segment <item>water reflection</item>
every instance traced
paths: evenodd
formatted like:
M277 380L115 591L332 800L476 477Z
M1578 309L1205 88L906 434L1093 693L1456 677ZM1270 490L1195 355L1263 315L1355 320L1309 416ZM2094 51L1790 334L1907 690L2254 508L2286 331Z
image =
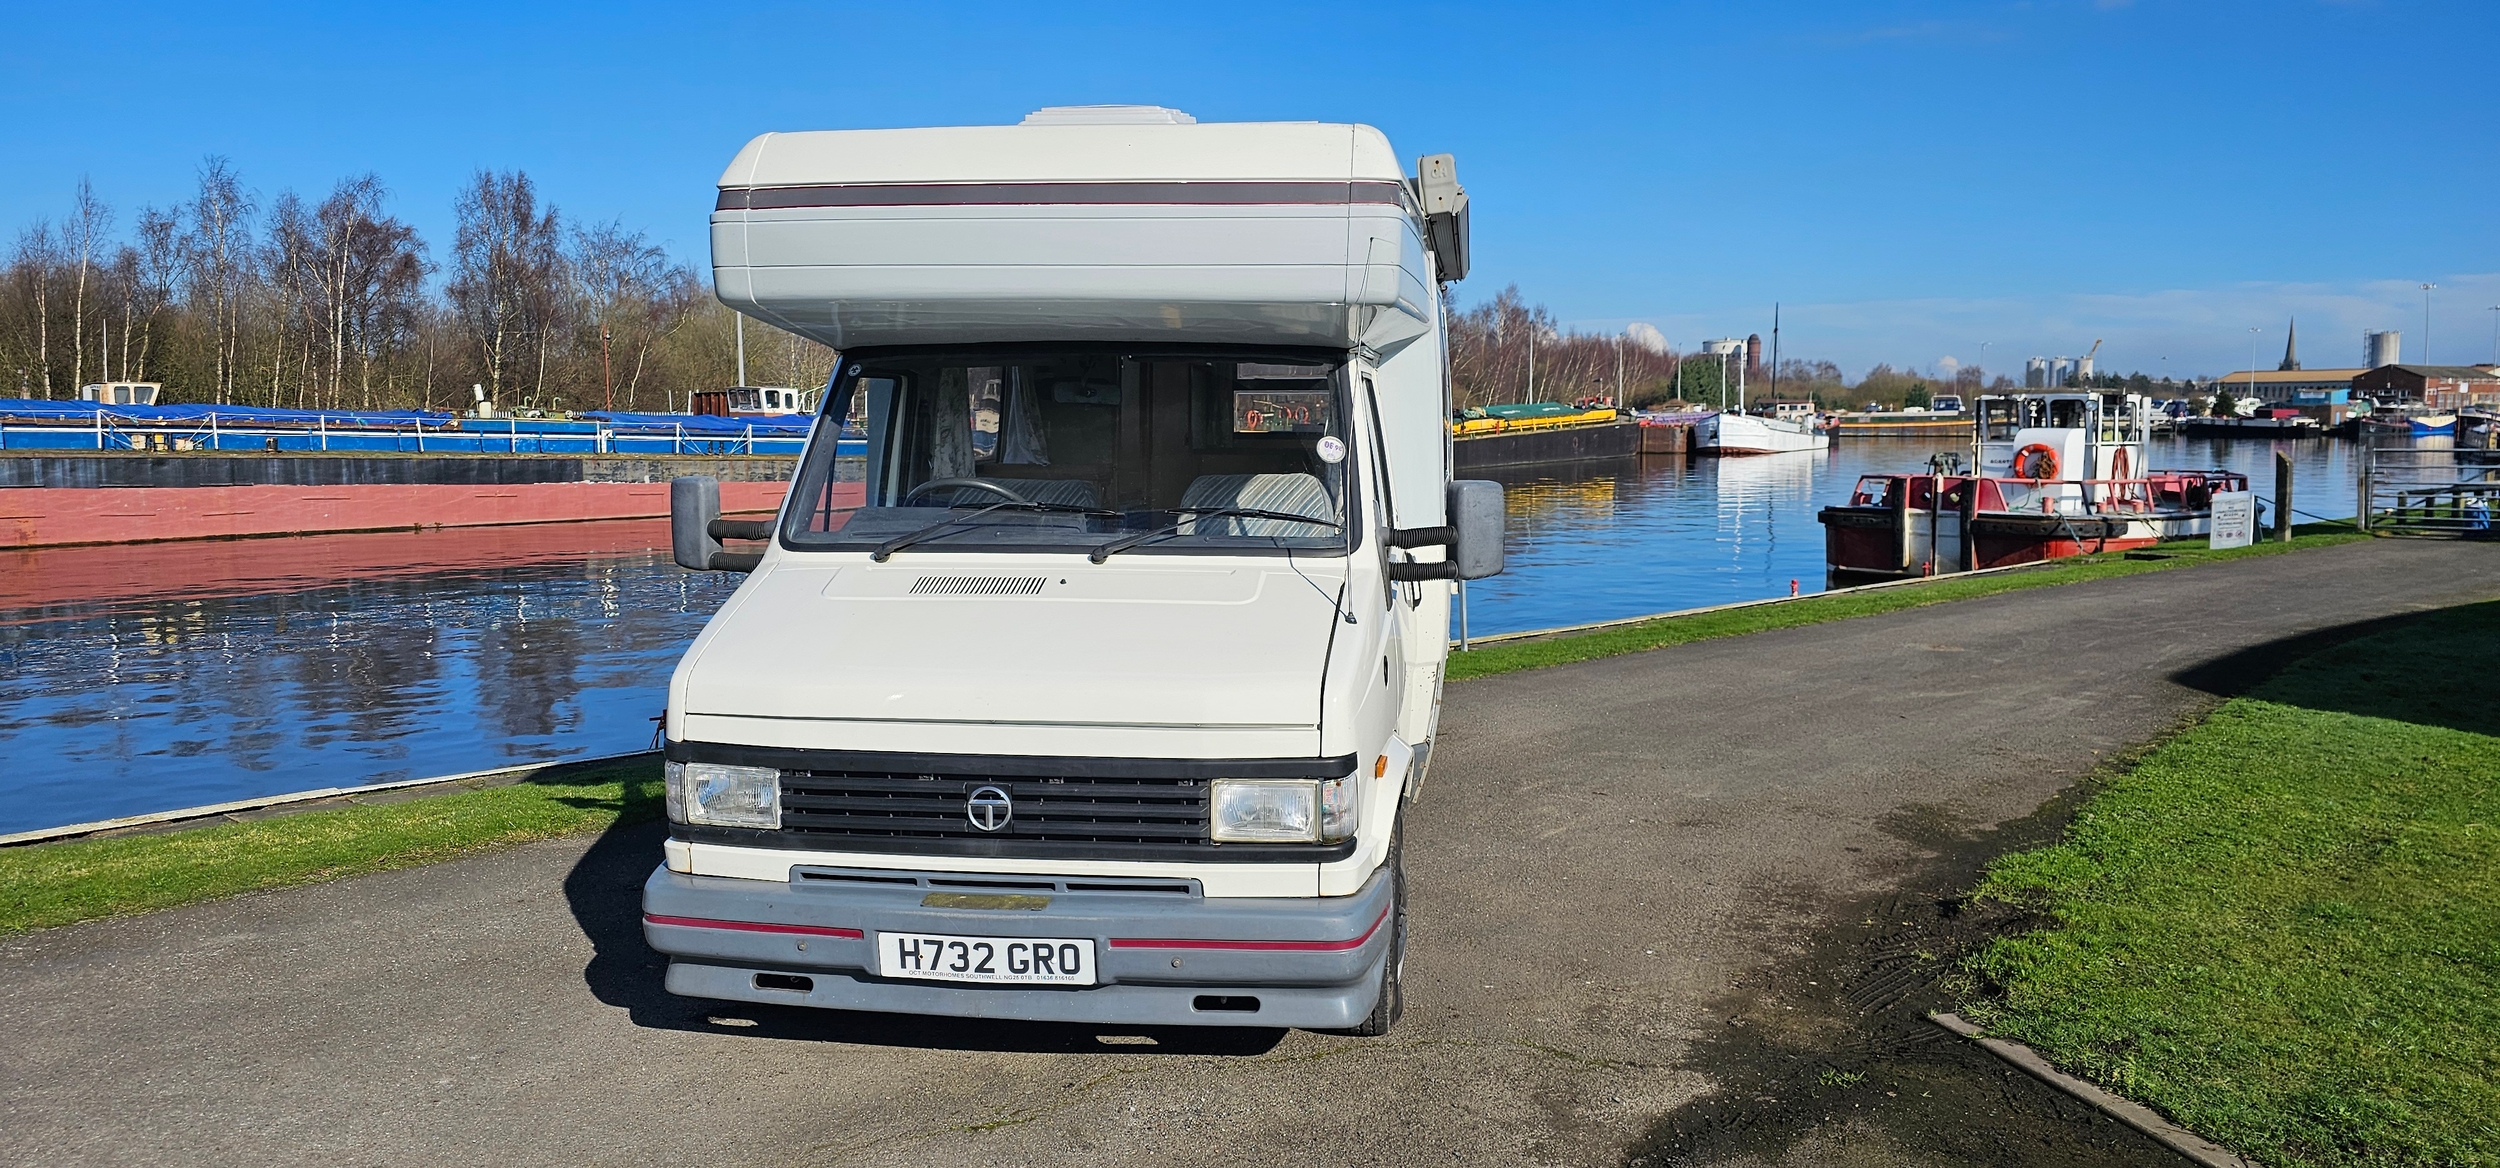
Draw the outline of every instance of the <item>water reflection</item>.
M682 573L654 548L666 540L665 525L633 524L628 532L537 529L540 540L566 546L561 560L500 565L477 560L513 552L513 529L483 540L447 533L396 536L364 550L436 566L438 574L341 579L268 572L272 562L334 563L340 548L324 540L256 541L263 591L231 595L185 568L192 548L169 544L151 553L162 596L148 598L125 563L104 572L117 586L87 588L93 601L31 595L26 573L93 577L98 548L18 554L10 576L18 604L0 614L0 736L10 760L0 811L0 832L313 788L451 773L517 762L633 750L648 742L674 660L739 578Z
M1484 634L1550 627L1782 595L1820 590L1825 582L1820 508L1845 500L1860 475L1922 470L1933 453L1968 449L1948 439L1854 438L1835 443L1829 451L1740 458L1657 457L1510 471L1505 477L1511 514L1505 575L1469 584L1470 632ZM2272 507L2274 451L2291 453L2295 467L2295 509L2309 517L2345 518L2353 514L2354 446L2326 439L2262 442L2161 437L2150 443L2147 462L2161 468L2234 470L2250 475L2255 492ZM2448 441L2424 438L2424 448Z

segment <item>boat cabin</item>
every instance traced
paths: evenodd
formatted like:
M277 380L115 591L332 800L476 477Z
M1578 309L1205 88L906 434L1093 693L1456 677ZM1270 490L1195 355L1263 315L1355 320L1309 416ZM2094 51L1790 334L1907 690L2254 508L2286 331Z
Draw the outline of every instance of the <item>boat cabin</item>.
M2148 432L2150 409L2142 395L2122 392L2066 391L1982 396L1977 401L1974 462L1980 476L2041 482L2082 482L2132 478L2144 472L2143 445Z
M815 391L795 388L736 386L724 390L698 391L693 395L692 412L699 415L722 416L774 416L793 415L812 412Z
M79 391L79 399L106 405L122 405L153 406L157 403L162 383L131 381L114 381L83 386Z

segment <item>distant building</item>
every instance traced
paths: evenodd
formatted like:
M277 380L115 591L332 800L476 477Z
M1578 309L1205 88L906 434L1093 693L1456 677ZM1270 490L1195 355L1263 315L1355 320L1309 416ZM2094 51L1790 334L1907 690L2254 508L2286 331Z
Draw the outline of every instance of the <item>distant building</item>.
M2297 356L2296 343L2296 318L2292 318L2287 326L2287 336L2285 354L2277 369L2281 372L2295 372L2301 370L2301 365Z
M2047 388L2051 385L2048 380L2048 361L2043 357L2030 357L2026 363L2024 382L2024 387L2035 389Z
M1763 344L1762 339L1758 333L1749 335L1745 342L1745 366L1749 379L1761 380L1765 366L1763 362Z
M2380 331L2366 331L2364 335L2365 368L2374 369L2401 363L2400 350L2401 333L2393 330Z
M2252 398L2269 405L2313 404L2318 401L2334 400L2337 392L2355 388L2355 378L2368 371L2356 368L2310 370L2291 369L2234 372L2216 380L2211 387L2214 391L2230 393L2236 400ZM2311 402L2294 402L2295 397L2311 397Z
M1745 378L1746 366L1747 341L1734 338L1721 338L1702 341L1699 352L1685 359L1716 366L1728 387L1735 389Z
M2418 404L2433 409L2455 410L2471 405L2500 405L2500 368L2485 366L2442 366L2397 364L2362 371L2350 380L2353 393L2384 403Z

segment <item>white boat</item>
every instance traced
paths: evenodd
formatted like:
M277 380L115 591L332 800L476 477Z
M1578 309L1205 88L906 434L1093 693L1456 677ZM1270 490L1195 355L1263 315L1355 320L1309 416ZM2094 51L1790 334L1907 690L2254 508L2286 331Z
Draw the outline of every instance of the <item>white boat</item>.
M1694 451L1702 454L1733 455L1775 454L1829 449L1830 437L1815 430L1809 421L1790 421L1723 412L1702 419L1694 425L1692 437Z

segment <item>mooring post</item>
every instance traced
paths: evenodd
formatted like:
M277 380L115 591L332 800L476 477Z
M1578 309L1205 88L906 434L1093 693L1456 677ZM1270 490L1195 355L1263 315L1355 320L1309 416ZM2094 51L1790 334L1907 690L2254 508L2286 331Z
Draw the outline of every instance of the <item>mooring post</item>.
M2365 534L2371 530L2372 477L2372 463L2375 449L2367 444L2367 437L2358 453L2356 528Z
M2275 498L2274 535L2279 542L2288 542L2292 537L2293 527L2292 516L2294 475L2293 462L2288 452L2278 450L2275 454Z

